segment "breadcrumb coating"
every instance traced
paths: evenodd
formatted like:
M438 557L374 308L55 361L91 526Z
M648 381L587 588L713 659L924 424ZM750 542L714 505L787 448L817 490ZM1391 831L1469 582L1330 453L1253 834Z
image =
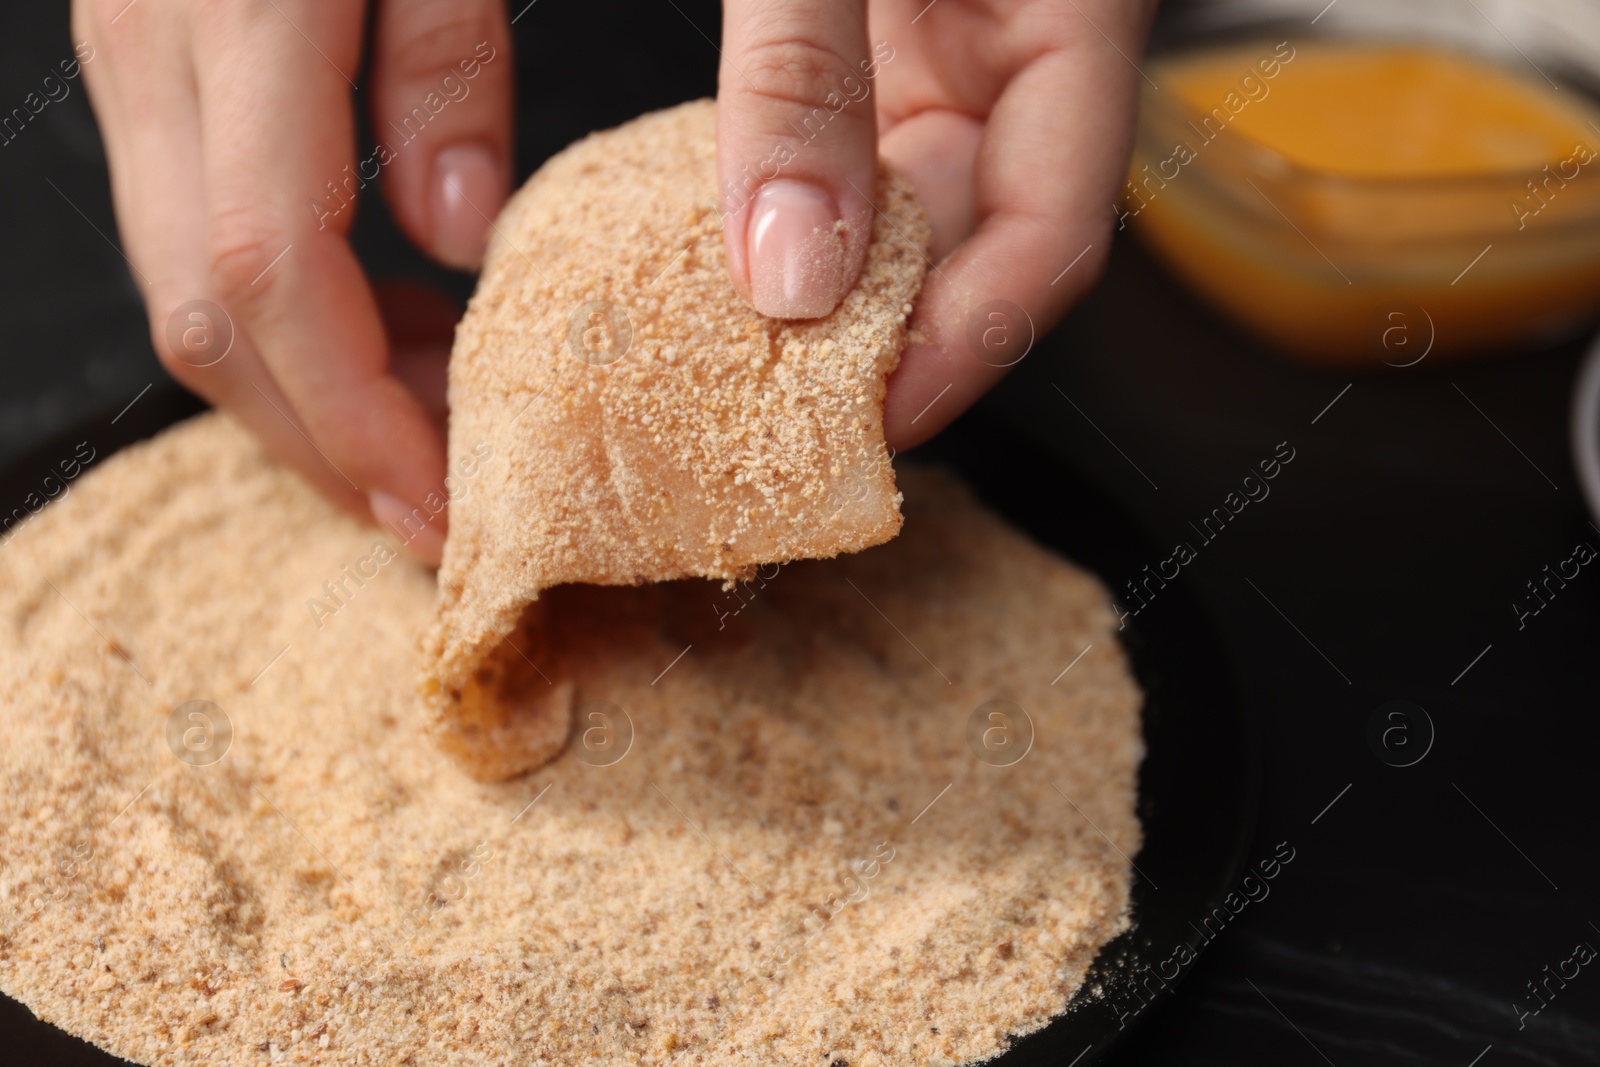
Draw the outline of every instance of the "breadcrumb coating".
M492 781L527 771L553 756L567 740L573 679L537 675L539 628L561 622L523 614L545 589L568 583L631 585L687 577L741 578L760 565L853 552L888 540L901 529L900 500L881 425L885 383L905 344L906 322L925 270L929 229L907 181L882 170L874 226L861 280L829 317L808 321L770 320L751 309L729 283L715 188L715 104L698 100L586 138L547 162L512 199L498 220L479 286L457 331L450 369L451 469L476 468L470 491L454 497L440 580L439 620L425 639L424 693L436 709L436 736L475 776Z

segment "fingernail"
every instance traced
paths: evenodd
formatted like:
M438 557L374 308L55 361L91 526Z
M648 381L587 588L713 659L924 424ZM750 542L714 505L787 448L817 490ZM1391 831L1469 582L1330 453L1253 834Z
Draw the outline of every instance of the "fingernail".
M784 318L817 318L831 313L842 295L843 247L835 228L840 216L831 196L816 185L793 179L777 179L762 185L753 203L746 237L752 302L763 315Z
M505 179L490 150L482 144L472 143L447 147L434 160L431 220L434 253L447 264L464 269L475 269L481 264L490 222L501 208L506 197Z
M441 561L445 537L439 528L443 524L443 513L432 515L425 507L409 505L397 497L381 490L374 490L369 493L369 506L376 521L381 528L399 538L407 549L423 561L436 565Z

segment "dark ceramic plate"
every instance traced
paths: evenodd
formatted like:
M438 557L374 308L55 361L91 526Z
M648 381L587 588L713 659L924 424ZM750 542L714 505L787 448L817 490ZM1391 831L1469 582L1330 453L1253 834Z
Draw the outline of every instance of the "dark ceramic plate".
M1134 927L1104 948L1068 1012L1048 1027L1019 1041L994 1064L1004 1067L1083 1067L1099 1060L1126 1034L1149 1020L1193 966L1189 955L1204 949L1202 925L1233 886L1254 825L1257 779L1253 734L1223 647L1207 614L1183 585L1170 582L1121 634L1146 698L1142 719L1147 755L1141 769L1139 811L1146 837L1135 861ZM1102 576L1105 583L1119 589L1161 555L1107 497L1036 447L978 415L965 417L916 455L957 469L988 504L1039 541ZM25 507L61 458L86 441L96 451L96 461L201 409L198 403L169 385L153 388L117 417L88 423L0 471L0 508ZM124 1062L37 1020L19 1003L0 996L0 1034L10 1061L103 1067Z

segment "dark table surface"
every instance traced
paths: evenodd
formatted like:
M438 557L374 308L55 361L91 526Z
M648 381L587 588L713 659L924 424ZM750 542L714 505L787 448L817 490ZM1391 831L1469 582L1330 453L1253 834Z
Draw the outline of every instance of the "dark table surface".
M1600 947L1597 653L1600 648L1600 575L1586 568L1521 627L1511 604L1582 542L1600 547L1581 500L1567 448L1569 396L1583 344L1498 359L1351 373L1305 368L1261 348L1196 301L1122 233L1103 284L984 403L1122 504L1158 544L1196 539L1190 529L1285 441L1296 459L1180 573L1214 614L1261 728L1262 801L1252 860L1288 841L1296 861L1215 940L1157 1018L1113 1059L1123 1063L1572 1064L1600 1062L1600 967L1548 986L1539 1014L1527 983L1541 983L1583 942ZM162 376L151 351L137 293L119 251L98 134L80 82L0 150L0 464L78 420L114 414ZM537 4L518 21L519 175L580 134L714 89L718 16L712 4ZM0 17L0 105L19 103L71 48L65 3L9 5ZM361 214L356 239L375 274L433 280L464 296L471 279L432 268L404 245L375 201ZM1428 722L1385 718L1394 700L1425 708ZM1400 726L1386 749L1372 740L1374 723ZM1116 587L1135 575L1104 575Z

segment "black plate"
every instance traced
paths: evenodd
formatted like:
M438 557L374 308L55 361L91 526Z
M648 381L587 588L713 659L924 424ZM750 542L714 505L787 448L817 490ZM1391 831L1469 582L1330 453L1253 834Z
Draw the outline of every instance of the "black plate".
M1174 964L1184 945L1203 953L1205 920L1235 886L1254 828L1259 783L1255 736L1226 652L1210 616L1182 583L1167 583L1136 616L1127 616L1120 637L1145 696L1142 724L1147 753L1140 770L1138 810L1145 834L1133 883L1133 927L1103 948L1067 1013L991 1062L998 1067L1082 1067L1099 1061L1135 1027L1148 1023L1194 966ZM913 454L955 469L987 504L1038 541L1098 575L1124 607L1132 607L1125 583L1145 579L1145 568L1166 557L1106 494L1032 444L974 411Z
M1087 1067L1159 1010L1194 964L1177 965L1184 945L1203 952L1203 922L1234 886L1254 825L1258 775L1254 737L1224 648L1208 615L1182 584L1170 583L1120 633L1145 696L1142 727L1148 752L1140 773L1139 811L1146 837L1135 861L1134 927L1102 950L1084 987L1100 995L1080 994L1063 1017L1019 1042L995 1063L1001 1067ZM973 413L914 455L956 469L989 505L1040 542L1099 574L1115 591L1163 556L1103 493L1007 430ZM160 385L116 418L88 423L0 471L0 503L7 509L24 504L61 456L70 456L81 440L96 448L98 464L111 453L201 409L199 403L171 386ZM124 1062L35 1019L21 1004L0 996L0 1033L18 1061L103 1067Z

